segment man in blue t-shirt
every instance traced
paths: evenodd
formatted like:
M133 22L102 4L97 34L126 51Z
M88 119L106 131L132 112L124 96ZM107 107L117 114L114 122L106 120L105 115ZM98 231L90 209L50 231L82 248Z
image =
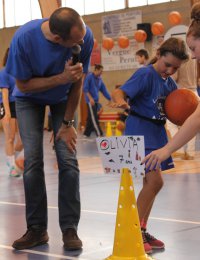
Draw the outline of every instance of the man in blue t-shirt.
M59 196L58 200L59 214L59 222L63 237L64 247L68 250L81 249L82 243L77 234L77 229L80 217L79 169L76 154L76 141L77 135L73 123L74 114L78 104L81 92L83 73L87 73L89 65L90 56L93 46L93 36L91 30L86 26L78 13L74 10L70 8L60 8L53 12L49 19L44 19L34 20L22 26L15 34L11 43L9 56L6 66L6 71L15 77L17 86L14 91L16 99L16 109L21 137L24 145L25 164L24 179L26 210L27 231L24 236L14 242L12 246L16 249L20 250L43 244L48 242L47 223L47 199L45 183L43 156L43 126L44 122L45 106L49 104L52 117L52 122L55 139L55 148L57 159L59 172L58 176L59 180ZM75 65L71 58L72 56L78 60Z
M93 73L88 73L84 81L84 85L83 89L88 109L88 114L85 131L84 132L85 137L89 137L93 131L95 132L97 136L102 136L103 134L102 130L99 124L98 116L99 104L99 92L101 92L107 100L111 101L111 97L101 77L103 70L103 66L100 64L95 64Z

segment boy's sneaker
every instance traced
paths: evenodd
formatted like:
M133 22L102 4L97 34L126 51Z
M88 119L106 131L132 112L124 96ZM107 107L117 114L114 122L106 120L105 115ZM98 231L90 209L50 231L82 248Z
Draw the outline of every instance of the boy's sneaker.
M19 177L21 175L16 169L13 165L11 168L10 166L10 170L9 173L11 177Z
M148 242L146 238L145 232L142 230L142 235L144 247L145 253L149 254L152 253L152 248L150 244Z
M163 249L165 248L165 244L161 241L157 239L153 236L151 235L145 230L146 231L143 231L146 238L146 240L153 250L154 249Z

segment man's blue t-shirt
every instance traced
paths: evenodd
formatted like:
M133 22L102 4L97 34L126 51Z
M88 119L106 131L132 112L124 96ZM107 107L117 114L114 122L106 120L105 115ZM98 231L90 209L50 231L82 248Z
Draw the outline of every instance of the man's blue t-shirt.
M101 92L104 96L106 99L111 100L111 97L101 77L99 76L95 76L95 74L93 73L88 73L84 81L83 91L84 91L86 103L89 103L89 99L87 95L88 92L92 97L94 99L95 103L98 103L99 99L99 92Z
M177 85L171 77L164 79L158 74L152 65L148 65L137 70L123 86L119 87L125 92L129 99L129 104L131 109L140 115L153 119L157 119L161 120L166 118L164 107L164 102L166 98L173 90L177 89ZM125 135L143 135L145 139L145 147L148 149L156 149L161 147L166 144L167 138L165 129L163 125L156 125L156 124L136 116L129 115L126 121Z
M18 29L13 38L10 48L9 55L6 66L6 71L17 79L20 80L28 80L35 77L49 77L63 72L64 70L65 64L72 56L71 48L67 48L47 40L44 35L41 29L42 23L47 19L39 19L27 23ZM23 93L16 87L13 94L17 97L25 97L41 104L54 104L67 99L67 95L73 83L69 83L67 84L58 86L52 89L45 91L34 93ZM81 46L80 61L83 65L83 69L84 73L87 73L89 65L91 52L93 47L93 35L90 29L86 26L86 34L84 38L84 44Z
M5 71L5 68L3 68L0 72L0 103L4 102L2 100L2 90L3 88L7 88L9 93L9 102L13 102L15 101L15 97L11 95L13 94L12 93L15 87L15 78L9 74Z

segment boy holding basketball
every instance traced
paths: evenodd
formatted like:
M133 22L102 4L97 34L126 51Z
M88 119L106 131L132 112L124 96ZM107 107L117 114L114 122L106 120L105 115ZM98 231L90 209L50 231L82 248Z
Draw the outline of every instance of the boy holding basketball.
M126 122L125 135L143 135L145 142L145 151L146 155L167 143L167 134L164 126L166 118L163 107L165 98L174 90L177 89L177 85L170 76L181 66L182 62L188 59L184 42L181 39L171 38L164 42L157 51L155 59L153 58L150 65L141 68L136 71L126 83L112 93L112 97L114 102L113 107L119 107L125 109L131 108ZM156 196L162 187L163 185L163 179L161 174L161 170L153 171L146 170L146 174L143 183L143 187L139 194L137 201L138 210L143 238L144 246L146 253L151 253L153 249L161 249L165 247L164 243L151 235L147 231L147 222ZM166 170L174 167L171 156L162 163L162 170ZM129 103L126 102L128 97Z

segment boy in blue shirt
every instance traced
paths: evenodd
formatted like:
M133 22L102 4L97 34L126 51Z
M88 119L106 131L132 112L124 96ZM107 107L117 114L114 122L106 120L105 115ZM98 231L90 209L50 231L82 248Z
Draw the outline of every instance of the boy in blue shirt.
M99 104L99 91L103 94L106 99L110 101L111 99L110 95L101 77L103 70L103 66L100 64L95 64L93 73L88 73L84 81L84 85L83 90L85 95L85 99L87 104L88 110L88 114L85 131L84 132L85 137L89 137L93 131L95 132L97 136L102 136L103 132L99 124L98 116Z
M45 108L49 104L52 117L52 124L55 138L54 142L58 165L59 191L58 201L59 213L59 222L63 237L64 247L69 250L74 249L81 249L82 243L77 234L77 229L80 217L79 169L76 154L76 141L77 135L73 123L74 114L78 104L81 92L83 73L87 73L93 44L93 36L91 30L86 26L78 13L74 10L70 8L60 8L53 12L49 19L40 19L29 22L20 28L15 34L11 43L10 52L6 66L7 72L15 77L17 86L14 91L16 99L16 109L21 137L24 145L25 166L24 175L24 180L26 207L27 233L12 244L14 248L20 250L43 244L48 242L47 223L47 198L45 182L43 155L43 129ZM78 58L81 60L74 65L72 61L72 48L80 44L81 50Z

